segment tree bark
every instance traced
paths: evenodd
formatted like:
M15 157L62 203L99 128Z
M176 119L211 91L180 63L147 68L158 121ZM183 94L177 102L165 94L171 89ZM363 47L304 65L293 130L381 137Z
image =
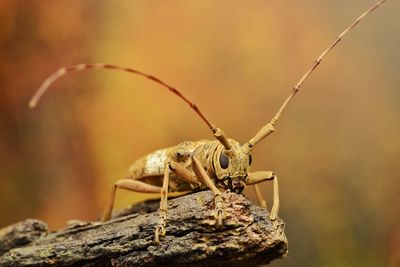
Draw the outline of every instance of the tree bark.
M158 221L158 213L153 211L158 208L158 202L151 201L143 203L118 213L117 217L107 222L84 222L78 221L72 222L68 228L57 231L49 232L45 223L37 220L29 219L0 230L0 266L161 266L226 266L234 264L238 266L256 266L284 256L287 252L287 240L284 233L284 223L279 219L273 222L269 221L267 210L251 204L244 196L227 192L223 194L226 215L222 229L217 227L213 212L214 203L212 192L204 191L169 200L167 231L166 236L162 238L159 246L153 243L155 225Z

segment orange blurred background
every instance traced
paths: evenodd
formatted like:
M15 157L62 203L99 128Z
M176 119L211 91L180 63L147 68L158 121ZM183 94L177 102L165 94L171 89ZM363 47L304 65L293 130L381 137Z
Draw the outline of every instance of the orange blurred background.
M102 70L72 74L56 82L36 110L29 110L27 103L42 81L61 66L83 63L102 62L133 67L150 73L175 86L196 103L209 118L232 138L244 143L272 117L293 86L314 60L354 18L373 4L372 0L346 1L226 1L97 1L93 0L15 1L0 0L0 227L30 217L46 220L52 229L64 227L68 219L96 220L106 204L112 183L125 176L128 167L137 158L156 149L172 146L184 140L195 140L212 137L205 124L178 98L150 81L124 73ZM306 83L282 117L275 133L254 149L252 170L273 170L280 178L281 208L280 216L287 222L286 231L289 241L289 254L287 258L273 262L271 266L400 266L400 217L397 205L400 200L400 117L400 54L400 25L398 21L399 1L389 1L369 17L330 54ZM122 207L149 196L120 191L117 197L117 207ZM271 203L272 185L264 184L264 193ZM254 200L252 189L247 191L248 196Z

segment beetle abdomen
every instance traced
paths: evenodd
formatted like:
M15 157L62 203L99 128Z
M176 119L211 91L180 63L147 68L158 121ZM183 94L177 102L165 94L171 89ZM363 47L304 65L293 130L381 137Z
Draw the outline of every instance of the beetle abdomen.
M151 176L156 176L163 175L165 165L168 161L167 154L167 149L161 149L142 157L133 163L130 167L128 173L128 177L133 179L142 177Z

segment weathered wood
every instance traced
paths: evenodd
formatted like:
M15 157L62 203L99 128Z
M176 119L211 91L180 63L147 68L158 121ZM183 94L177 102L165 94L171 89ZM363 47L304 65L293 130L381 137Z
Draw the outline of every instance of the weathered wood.
M250 266L254 266L267 263L283 256L287 253L287 241L283 230L284 226L283 222L279 219L272 224L268 219L266 210L252 204L241 195L233 193L223 193L227 213L223 228L219 229L212 214L213 208L213 197L210 191L204 191L174 199L169 201L169 213L167 229L167 236L161 239L161 245L153 245L154 228L158 218L158 212L152 212L145 214L137 213L116 218L108 222L78 222L63 230L52 232L48 232L45 224L36 220L27 220L8 227L0 231L0 266L161 266L225 266L235 264ZM146 203L132 209L150 211L157 206Z
M17 247L21 247L30 243L41 236L47 233L48 229L46 224L38 220L31 219L27 219L27 220L17 223L5 228L0 229L0 255L13 248Z

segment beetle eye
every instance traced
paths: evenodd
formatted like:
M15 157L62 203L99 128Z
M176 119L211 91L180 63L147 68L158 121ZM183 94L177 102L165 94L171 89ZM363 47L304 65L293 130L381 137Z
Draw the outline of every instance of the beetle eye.
M227 168L229 164L229 160L228 157L226 157L222 152L220 155L220 165L222 169L226 169Z
M252 157L253 156L249 155L249 167L252 163Z

